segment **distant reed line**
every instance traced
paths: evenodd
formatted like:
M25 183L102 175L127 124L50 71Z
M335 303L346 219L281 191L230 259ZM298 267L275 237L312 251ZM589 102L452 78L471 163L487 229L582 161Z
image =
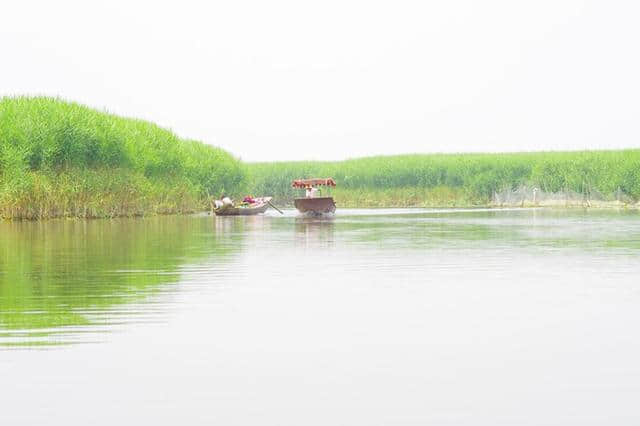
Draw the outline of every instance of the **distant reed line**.
M289 184L293 178L322 177L331 176L337 180L336 197L349 205L359 204L371 206L402 205L485 205L490 204L496 192L525 186L538 188L546 193L569 191L585 194L596 192L603 194L623 193L626 197L637 202L640 198L640 148L627 150L601 151L462 154L419 154L369 157L333 162L315 162L311 161L291 162L253 163L249 164L251 191L257 194L267 194L275 196L280 202L289 202L296 194Z

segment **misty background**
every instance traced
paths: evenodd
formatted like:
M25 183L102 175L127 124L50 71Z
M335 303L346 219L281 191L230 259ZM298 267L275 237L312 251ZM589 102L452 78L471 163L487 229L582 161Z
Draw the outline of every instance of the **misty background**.
M640 56L638 52L640 4L632 1L491 1L377 2L369 1L303 2L297 1L171 2L113 1L102 3L67 0L54 2L21 1L3 4L0 20L0 95L48 95L76 101L121 115L150 120L181 135L219 146L248 161L304 159L326 160L378 154L403 153L597 149L639 146L640 136Z

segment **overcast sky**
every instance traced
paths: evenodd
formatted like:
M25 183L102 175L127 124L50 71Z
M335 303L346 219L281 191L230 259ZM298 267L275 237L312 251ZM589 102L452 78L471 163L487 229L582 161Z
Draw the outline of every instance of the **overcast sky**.
M0 95L44 94L73 100L118 114L151 120L184 136L223 147L245 160L338 159L365 155L424 152L502 151L640 147L640 1L368 1L225 1L217 2L112 0L103 2L57 0L40 2L22 1L3 2L0 15Z

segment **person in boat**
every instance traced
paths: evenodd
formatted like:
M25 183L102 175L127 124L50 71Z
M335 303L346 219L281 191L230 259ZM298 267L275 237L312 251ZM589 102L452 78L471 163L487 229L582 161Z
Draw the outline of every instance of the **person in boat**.
M221 208L225 206L233 206L233 202L227 195L223 194L222 194L220 200L215 200L214 203L214 207L217 209Z
M254 198L250 195L244 196L243 203L251 205L251 204L255 204L256 202L255 198Z
M306 198L315 198L317 195L318 189L312 186L308 186L307 188L306 186L306 190L305 194Z

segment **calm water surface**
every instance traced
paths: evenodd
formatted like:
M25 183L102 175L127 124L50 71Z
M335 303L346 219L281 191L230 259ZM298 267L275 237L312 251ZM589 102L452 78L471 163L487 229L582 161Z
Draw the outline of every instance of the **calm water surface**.
M228 425L535 425L600 424L634 425L640 423L640 216L637 212L530 210L340 210L333 219L300 218L293 211L261 217L217 218L206 216L0 224L0 423L15 425L213 424Z

